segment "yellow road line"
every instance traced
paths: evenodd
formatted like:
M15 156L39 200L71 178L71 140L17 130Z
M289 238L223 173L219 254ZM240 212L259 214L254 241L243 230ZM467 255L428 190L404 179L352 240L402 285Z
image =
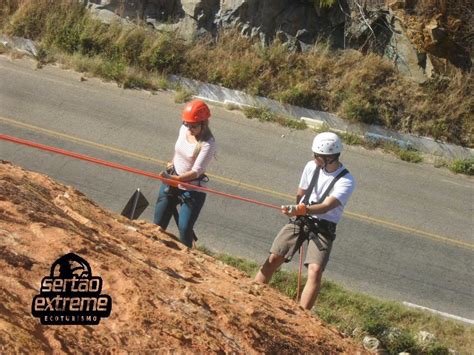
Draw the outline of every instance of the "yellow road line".
M456 240L452 238L446 237L412 228L375 218L359 214L352 212L346 211L344 214L355 219L359 219L377 224L383 225L392 229L400 231L409 232L429 239L448 243L453 244L464 247L468 249L474 250L474 244L462 241Z
M8 124L56 137L60 137L65 140L79 143L85 145L95 147L100 149L136 159L154 163L162 166L166 166L166 161L156 159L143 155L131 152L121 149L97 143L69 135L14 120L0 116L0 120ZM344 214L350 218L366 221L384 226L398 231L409 232L419 236L440 242L444 242L469 249L474 251L474 244L469 243L412 228L375 218L348 211ZM281 198L290 201L294 200L294 196L277 192L272 190L211 174L208 174L208 176L225 184L243 188L252 191L261 193L269 196Z

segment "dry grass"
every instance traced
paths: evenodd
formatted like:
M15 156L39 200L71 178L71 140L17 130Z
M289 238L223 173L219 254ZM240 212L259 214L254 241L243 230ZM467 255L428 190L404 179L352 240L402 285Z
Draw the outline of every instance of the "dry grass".
M178 86L175 93L174 102L177 103L184 103L190 101L192 97L195 93L181 86Z

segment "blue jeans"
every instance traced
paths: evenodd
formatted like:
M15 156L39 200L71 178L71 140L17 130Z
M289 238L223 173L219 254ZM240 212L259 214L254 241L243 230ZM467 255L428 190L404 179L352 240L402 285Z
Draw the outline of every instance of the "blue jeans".
M178 228L181 242L190 248L192 247L193 237L193 227L198 217L206 199L206 194L198 191L188 191L179 189L175 189L175 194L170 194L170 185L162 184L160 188L158 199L155 208L154 223L166 230L174 211L177 207L178 204L182 204L179 213Z

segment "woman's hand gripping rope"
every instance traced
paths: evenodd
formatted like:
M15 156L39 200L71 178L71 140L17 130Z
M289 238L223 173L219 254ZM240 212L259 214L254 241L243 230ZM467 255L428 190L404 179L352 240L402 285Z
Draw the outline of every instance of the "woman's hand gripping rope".
M159 174L163 179L162 181L166 184L173 187L178 187L178 186L180 183L179 179L178 181L178 176L174 175L171 175L165 171L164 171Z

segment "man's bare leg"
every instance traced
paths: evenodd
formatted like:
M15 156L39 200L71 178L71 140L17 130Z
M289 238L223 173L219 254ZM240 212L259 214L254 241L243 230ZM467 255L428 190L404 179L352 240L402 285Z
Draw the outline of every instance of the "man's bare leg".
M308 278L302 293L300 303L301 307L306 309L311 310L318 296L321 284L322 275L323 271L319 265L315 264L308 264Z
M268 283L270 280L274 272L282 265L285 260L283 256L281 256L271 253L256 275L254 279L256 281L262 283Z

